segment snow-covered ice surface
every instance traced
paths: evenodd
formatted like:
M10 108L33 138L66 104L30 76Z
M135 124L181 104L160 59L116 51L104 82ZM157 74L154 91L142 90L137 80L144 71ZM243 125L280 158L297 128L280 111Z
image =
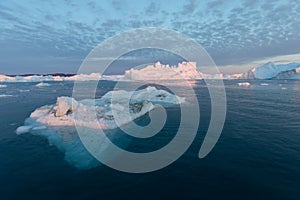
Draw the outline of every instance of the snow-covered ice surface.
M43 106L35 110L25 122L24 126L19 127L16 131L17 134L23 134L29 132L36 135L40 135L46 137L49 142L65 153L65 159L71 164L80 169L87 169L99 165L99 162L92 157L83 147L76 133L76 127L83 128L88 131L89 136L93 137L93 134L97 134L97 130L113 130L118 127L127 124L156 108L155 104L159 104L165 106L169 106L184 103L186 98L179 97L164 90L160 90L150 86L144 89L135 91L128 91L120 90L107 92L101 99L87 99L78 101L71 97L58 97L55 105L49 105ZM115 121L115 116L118 116L118 126ZM103 144L103 152L105 152L105 144ZM127 115L126 108L129 112L130 116ZM130 100L128 106L128 98Z

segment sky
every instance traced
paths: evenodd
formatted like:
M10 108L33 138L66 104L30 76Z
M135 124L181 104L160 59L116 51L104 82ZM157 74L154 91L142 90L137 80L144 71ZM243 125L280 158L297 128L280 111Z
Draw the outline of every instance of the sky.
M240 72L259 63L267 61L300 61L300 0L263 0L259 1L249 0L233 0L229 1L219 0L206 1L202 0L163 0L159 1L149 0L93 0L89 1L81 0L0 0L0 74L49 73L59 72L70 73L75 73L83 60L93 48L106 39L116 34L136 28L156 27L174 30L184 34L194 39L207 50L215 62L223 71ZM122 67L122 62L118 62L118 69L122 70L129 66Z

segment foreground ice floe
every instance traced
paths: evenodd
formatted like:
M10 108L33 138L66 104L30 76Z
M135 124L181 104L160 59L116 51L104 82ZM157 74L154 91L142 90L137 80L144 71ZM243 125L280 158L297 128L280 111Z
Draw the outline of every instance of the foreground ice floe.
M55 105L49 105L36 109L25 122L24 126L19 127L16 131L17 134L31 133L35 135L40 135L46 137L49 141L49 143L54 145L59 149L65 153L66 160L73 165L79 168L84 169L93 167L99 165L99 162L94 159L86 150L82 145L76 133L75 126L86 129L91 137L100 129L105 130L113 130L118 127L127 124L156 108L155 104L159 104L165 106L169 106L184 103L186 98L179 97L164 90L159 90L154 87L148 87L144 89L135 91L125 91L123 90L107 92L101 99L89 99L78 101L71 97L58 97ZM118 125L115 121L115 116L118 116ZM130 116L126 115L129 111Z

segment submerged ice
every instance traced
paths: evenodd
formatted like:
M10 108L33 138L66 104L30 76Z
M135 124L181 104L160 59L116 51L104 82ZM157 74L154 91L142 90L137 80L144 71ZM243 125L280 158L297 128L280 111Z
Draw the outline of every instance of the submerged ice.
M82 144L76 132L76 127L84 128L91 137L95 134L97 134L97 130L113 130L120 126L127 124L156 108L156 104L167 106L184 103L185 99L170 93L164 90L159 90L154 87L148 87L144 89L135 91L127 91L121 90L108 92L101 99L87 99L78 101L71 97L57 97L56 104L43 106L35 110L25 122L24 126L19 127L15 132L18 134L30 133L36 135L40 135L47 138L50 144L54 145L60 150L65 153L65 159L71 164L80 169L87 169L101 164L89 154ZM103 150L105 153L105 144L103 144ZM119 121L116 124L116 115ZM118 137L116 134L114 137Z

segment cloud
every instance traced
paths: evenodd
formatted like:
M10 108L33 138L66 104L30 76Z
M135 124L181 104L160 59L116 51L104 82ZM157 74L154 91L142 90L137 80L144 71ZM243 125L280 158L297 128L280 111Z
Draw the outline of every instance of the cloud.
M99 1L92 0L87 2L83 0L74 1L66 0L59 3L52 1L42 1L34 0L30 5L22 1L0 1L0 13L1 31L0 40L1 46L8 46L16 52L31 51L32 53L41 52L46 55L58 56L62 55L73 59L85 57L87 53L100 42L116 34L133 28L150 27L158 27L176 30L193 38L209 52L218 64L224 65L248 62L266 57L299 53L300 31L300 24L299 20L300 4L296 1L286 1L282 0L272 1L259 1L243 0L223 1L219 0L209 1L191 0L170 2L166 1L159 2L143 0L137 1L129 0L123 1L119 0ZM11 60L7 57L0 55L0 59L15 66L24 65L25 56L19 54L17 59ZM8 67L0 64L0 69ZM54 62L53 58L47 62Z

